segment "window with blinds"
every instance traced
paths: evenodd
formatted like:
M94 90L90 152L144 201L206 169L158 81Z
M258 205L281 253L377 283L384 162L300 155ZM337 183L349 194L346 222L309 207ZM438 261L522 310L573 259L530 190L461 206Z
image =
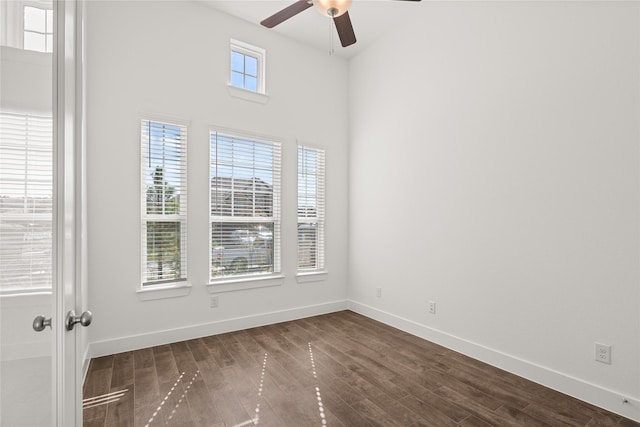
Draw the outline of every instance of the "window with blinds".
M320 149L298 146L298 195L297 199L298 209L298 248L297 252L298 266L298 271L317 271L325 269L324 238L325 210L325 151Z
M229 135L213 131L210 135L211 168L210 173L211 192L210 205L211 264L210 275L212 280L223 277L268 274L280 271L280 186L281 148L279 143Z
M52 285L53 225L53 163L52 120L51 116L43 116L2 112L0 116L0 265L0 292L25 292L50 289Z
M142 120L141 131L142 152L141 159L142 182L141 203L142 233L141 237L142 257L142 286L146 286L185 282L187 278L186 236L187 226L187 128L183 125L147 120Z

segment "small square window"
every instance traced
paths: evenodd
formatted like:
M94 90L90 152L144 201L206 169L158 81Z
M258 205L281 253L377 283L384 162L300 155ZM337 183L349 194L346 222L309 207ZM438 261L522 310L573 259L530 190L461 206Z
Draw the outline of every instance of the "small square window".
M24 6L23 11L23 49L44 52L52 52L53 48L53 11L50 9L45 9L32 6Z
M231 40L230 49L230 84L231 86L263 94L265 93L265 56L266 52L264 49L235 40Z

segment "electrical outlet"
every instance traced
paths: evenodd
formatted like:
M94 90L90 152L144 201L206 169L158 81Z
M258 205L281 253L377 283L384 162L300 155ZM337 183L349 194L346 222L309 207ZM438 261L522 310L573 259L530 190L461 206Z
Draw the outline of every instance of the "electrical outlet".
M611 364L611 346L605 344L595 343L595 360L607 364Z
M213 296L211 297L210 298L210 308L214 308L218 307L219 303L218 296Z
M428 310L430 314L436 314L436 303L433 301L429 301L428 306Z
M376 295L379 299L382 295L382 289L383 288L379 287L377 288L376 289Z

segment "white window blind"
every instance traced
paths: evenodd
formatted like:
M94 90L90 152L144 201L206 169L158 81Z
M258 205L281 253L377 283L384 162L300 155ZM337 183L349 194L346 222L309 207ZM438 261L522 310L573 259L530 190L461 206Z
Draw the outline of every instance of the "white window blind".
M320 149L298 146L298 265L298 271L310 271L323 270L325 266L325 255L324 251L325 245L324 233L325 219L325 151Z
M0 118L0 292L30 291L43 288L50 289L52 284L53 213L53 163L52 120L51 116L40 116L28 114L17 114L2 112Z
M280 185L281 151L279 143L223 134L213 131L211 135L211 207L210 211L211 237L211 262L210 275L211 279L223 277L262 274L267 274L280 271Z
M186 232L187 234L187 126L148 120L142 120L141 132L142 150L142 180L141 204L142 228L141 242L142 252L142 282L143 286L187 281Z

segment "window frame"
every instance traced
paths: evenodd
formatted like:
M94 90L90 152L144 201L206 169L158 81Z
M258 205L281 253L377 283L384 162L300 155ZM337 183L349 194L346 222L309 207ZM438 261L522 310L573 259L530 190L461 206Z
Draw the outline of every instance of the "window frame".
M299 281L303 281L301 277L326 273L326 157L326 149L298 143L297 148L297 193L296 204L297 208L296 235L297 239L296 252L296 265ZM303 224L315 224L316 230L315 266L307 268L301 267L300 249L301 251L299 228ZM315 175L316 183L316 189L314 201L315 207L315 215L311 216L310 215L300 216L301 178L311 175ZM305 152L314 152L316 155L316 165L312 173L308 173L304 167Z
M189 287L188 274L188 229L187 225L188 209L188 147L189 123L177 119L143 115L140 119L140 147L141 151L140 160L140 217L141 221L140 238L141 245L140 258L140 280L139 291L143 291ZM147 155L149 140L145 140L145 126L152 123L169 126L178 127L180 131L180 189L179 212L175 214L147 214L147 166L149 159ZM148 280L146 270L148 261L147 256L147 229L146 224L150 222L176 222L180 224L180 278L174 279Z
M233 39L230 39L229 60L229 81L228 83L229 87L242 90L251 93L266 95L266 50L248 43ZM244 55L256 58L257 62L257 82L255 91L248 89L243 84L243 87L236 86L232 84L232 76L233 72L232 65L232 57L234 51Z
M283 281L282 268L281 238L282 216L281 204L282 192L281 184L282 178L282 143L278 138L250 133L216 126L209 129L209 186L208 245L209 249L208 260L209 291L213 293L240 290L260 287L281 285ZM270 144L273 149L272 170L273 177L272 190L272 217L212 215L212 195L214 190L213 183L214 177L212 171L214 167L213 158L214 134L232 138L237 138L245 142L255 142L263 144ZM245 274L212 276L214 248L212 242L213 222L224 222L225 218L230 223L256 223L263 222L267 224L273 223L272 240L272 272L254 272Z

